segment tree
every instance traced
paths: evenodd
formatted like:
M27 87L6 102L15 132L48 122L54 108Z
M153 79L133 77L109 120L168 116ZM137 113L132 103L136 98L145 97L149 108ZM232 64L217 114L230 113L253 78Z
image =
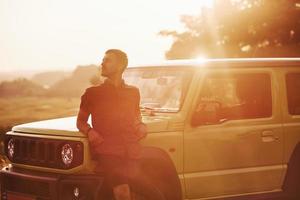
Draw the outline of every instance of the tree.
M193 58L202 55L209 58L222 57L300 57L300 5L299 0L278 0L274 1L266 0L216 0L212 9L203 8L198 16L181 16L181 22L186 26L186 31L180 33L176 31L162 30L159 35L173 37L174 41L171 47L166 53L166 59L172 59Z

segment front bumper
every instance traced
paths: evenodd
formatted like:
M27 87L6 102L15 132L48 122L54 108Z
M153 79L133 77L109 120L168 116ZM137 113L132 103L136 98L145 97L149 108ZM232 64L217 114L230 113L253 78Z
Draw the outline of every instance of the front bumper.
M103 176L99 175L92 174L88 175L66 175L33 171L29 170L21 169L13 167L7 167L0 170L1 198L2 200L6 200L11 194L24 196L34 199L42 200L55 199L61 199L65 200L74 199L95 199L99 193L100 190L103 185ZM74 194L75 187L79 189L75 191L79 194L77 198Z

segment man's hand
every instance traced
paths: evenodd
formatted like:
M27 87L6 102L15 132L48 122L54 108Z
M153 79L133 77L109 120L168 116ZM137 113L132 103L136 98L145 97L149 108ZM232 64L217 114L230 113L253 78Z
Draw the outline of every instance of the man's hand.
M90 143L92 147L96 147L102 143L103 142L103 138L95 129L91 128L88 132L87 134L89 142Z
M83 134L87 135L91 148L95 151L97 151L97 146L99 146L103 141L103 139L101 135L87 123L88 119L90 113L87 112L82 109L80 109L80 110L77 117L77 127Z
M134 124L135 124L135 130L136 128L135 134L138 136L138 140L140 140L146 137L147 135L147 128L146 124L145 124L140 120L136 120Z

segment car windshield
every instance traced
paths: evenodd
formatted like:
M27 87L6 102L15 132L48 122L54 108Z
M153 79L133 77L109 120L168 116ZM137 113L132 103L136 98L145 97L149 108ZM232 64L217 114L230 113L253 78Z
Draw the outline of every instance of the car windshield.
M192 75L192 71L188 69L179 68L157 67L149 68L151 67L145 67L143 68L129 68L125 71L124 76L125 82L128 84L133 85L139 88L141 97L140 104L141 108L154 110L156 112L178 112L180 109L186 94Z

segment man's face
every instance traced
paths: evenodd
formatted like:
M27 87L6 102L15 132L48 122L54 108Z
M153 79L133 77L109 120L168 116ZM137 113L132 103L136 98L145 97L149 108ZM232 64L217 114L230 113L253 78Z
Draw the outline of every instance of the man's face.
M112 53L106 53L102 61L101 67L102 69L101 75L105 77L110 77L110 76L121 72L121 68L116 56Z

